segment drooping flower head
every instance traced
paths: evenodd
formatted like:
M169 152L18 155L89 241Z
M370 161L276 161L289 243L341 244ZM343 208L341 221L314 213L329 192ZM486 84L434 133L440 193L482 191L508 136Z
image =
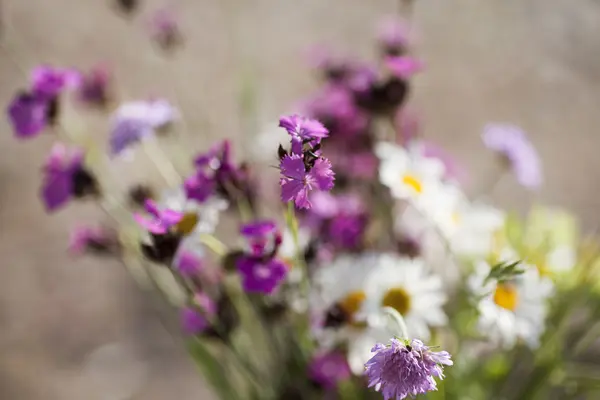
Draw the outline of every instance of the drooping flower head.
M488 148L497 152L504 156L508 161L519 183L525 187L531 189L535 189L542 185L543 180L543 176L540 158L534 146L528 139L525 132L518 127L505 124L488 124L484 129L482 136L484 143Z
M176 109L167 101L158 99L159 100L139 101L125 103L116 110L112 118L112 125L109 142L110 142L110 153L116 156L134 144L144 139L149 137L157 130L171 123L176 119L178 114Z
M338 351L319 353L313 357L309 365L309 371L308 373L311 380L326 389L335 389L338 383L338 382L349 379L351 375L351 372L345 355Z
M291 149L294 154L298 154L302 153L304 143L310 143L314 146L315 144L319 143L322 138L328 137L329 132L322 123L316 120L302 117L298 115L280 117L279 126L285 129L291 137Z
M283 156L280 164L281 178L281 199L285 202L294 201L297 208L310 208L309 192L315 189L323 191L327 191L332 189L334 184L334 172L332 171L331 164L326 158L319 157L314 160L313 165L307 165L303 156L296 154Z
M94 176L83 167L84 155L83 151L79 149L69 149L63 144L58 143L54 145L48 158L43 168L42 199L46 207L47 211L54 211L64 205L73 197L80 197L97 192L97 184Z
M202 333L211 327L211 319L217 315L217 306L211 298L204 294L199 293L194 296L193 304L185 307L181 310L181 322L184 333L191 335L197 335Z
M36 94L25 92L20 92L14 97L9 106L7 112L16 137L20 139L32 138L36 136L44 130L48 124L48 119L49 103L43 98Z
M169 232L170 228L178 224L184 218L184 213L168 209L160 209L157 205L155 201L148 199L145 203L145 209L148 214L148 216L143 215L138 213L134 214L134 218L138 224L144 228L149 232L155 234L164 234Z
M365 365L365 373L369 382L369 387L374 387L376 391L381 392L385 400L394 399L398 400L437 390L437 384L434 378L443 379L443 369L445 365L453 365L450 354L446 351L436 352L432 351L419 340L405 340L393 338L389 345L377 344L372 349L373 356Z

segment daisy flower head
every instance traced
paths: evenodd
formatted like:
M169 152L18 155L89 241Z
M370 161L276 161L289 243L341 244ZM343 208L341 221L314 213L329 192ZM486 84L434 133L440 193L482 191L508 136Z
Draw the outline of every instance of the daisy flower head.
M444 367L453 365L450 354L446 351L434 352L420 340L414 339L413 340L393 338L388 345L378 343L372 349L373 356L365 365L365 374L369 382L369 387L374 387L376 391L381 392L385 400L395 399L399 400L437 390L437 384L435 378L442 380Z
M309 192L314 189L324 191L328 191L332 189L334 185L334 173L332 169L331 164L327 159L319 156L311 160L307 160L303 155L294 154L290 155L286 155L281 159L280 166L281 178L280 182L281 186L281 199L285 202L294 201L296 207L308 209L312 206L309 198Z
M488 148L501 154L508 162L519 183L523 186L529 189L535 189L540 187L543 182L543 176L541 162L539 155L523 130L516 126L504 124L487 124L482 134L482 138L484 143Z
M553 285L549 278L541 276L535 266L523 265L524 273L509 280L500 281L489 278L492 267L484 261L477 263L475 272L469 279L468 283L474 295L479 296L478 309L479 313L478 328L481 333L489 337L491 342L506 349L512 348L520 339L533 349L539 345L539 339L545 328L545 320L547 313L547 302L553 291Z
M397 311L404 319L411 335L426 339L430 338L430 327L441 327L447 323L447 317L442 308L447 297L443 290L441 277L427 273L423 259L418 258L412 259L402 257L392 254L380 254L370 268L370 272L365 283L365 290L366 298L361 311L371 325L384 325L383 318L388 318L380 311L385 307L389 307Z

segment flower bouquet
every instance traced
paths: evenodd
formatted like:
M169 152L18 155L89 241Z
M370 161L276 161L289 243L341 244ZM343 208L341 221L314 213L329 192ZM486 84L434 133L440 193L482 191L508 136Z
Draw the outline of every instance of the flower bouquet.
M600 331L600 289L598 282L600 247L595 239L580 236L575 218L563 211L536 205L525 219L486 203L487 189L470 199L463 191L464 172L452 157L419 132L419 121L407 106L411 78L425 67L411 52L407 26L396 22L384 25L377 41L381 58L372 64L322 54L314 59L322 83L317 92L255 137L260 149L236 149L245 160L234 158L235 145L225 140L194 156L184 145L168 146L183 126L177 107L167 100L158 98L115 104L109 71L100 67L88 73L43 65L32 72L28 88L15 95L7 111L17 139L29 139L50 130L58 139L42 169L40 197L48 212L57 212L73 201L93 201L104 211L110 223L82 226L72 232L70 252L119 257L140 283L162 298L161 316L179 315L178 334L215 394L222 399L401 399L417 396L434 399L509 399L592 398L600 393L597 338ZM541 162L523 130L511 125L493 123L483 128L482 139L499 171L490 184L512 174L526 190L534 190L542 184ZM110 112L110 133L101 144L70 126L73 114L85 119L83 105ZM120 162L145 155L151 158L162 183L150 185L146 179L125 183ZM163 13L153 31L162 46L172 45L177 21Z

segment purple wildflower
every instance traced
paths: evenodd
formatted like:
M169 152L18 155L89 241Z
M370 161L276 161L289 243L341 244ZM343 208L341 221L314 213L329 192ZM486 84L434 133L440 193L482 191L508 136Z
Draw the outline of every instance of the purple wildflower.
M271 294L279 284L285 277L287 273L287 266L282 261L275 259L264 259L260 257L246 256L241 256L237 262L237 268L242 277L242 285L245 291L250 292L255 292L267 294Z
M482 136L485 145L490 149L500 153L508 160L519 183L525 187L531 189L537 189L542 183L543 177L540 158L536 150L532 144L528 139L524 131L515 126L502 124L488 124L484 129Z
M76 86L79 80L79 75L77 71L67 69L55 68L48 66L39 66L33 70L31 78L33 90L35 93L47 99L52 99L58 96L65 88Z
M335 389L338 382L349 379L352 374L345 355L340 352L329 352L316 355L311 361L309 367L309 376L312 381L327 389Z
M175 267L178 272L183 276L187 277L196 275L202 268L203 263L199 255L194 252L187 250L182 250L175 261Z
M403 21L399 21L395 19L389 19L382 22L379 28L378 39L386 53L393 55L400 55L406 50L410 43L410 29L407 23Z
M164 234L168 232L171 227L179 223L184 218L184 213L168 209L160 210L153 200L147 199L145 203L144 207L150 217L145 216L138 213L134 214L134 218L138 224L153 234Z
M196 173L185 179L184 186L187 198L195 200L201 203L206 201L215 191L216 183L214 179L208 176L209 175L202 171L196 171Z
M41 195L47 211L54 211L68 202L76 194L77 184L76 180L79 175L85 175L83 168L84 152L79 149L69 149L63 144L57 143L53 147L43 169L44 176Z
M366 214L362 214L340 213L329 222L327 235L333 245L339 248L348 249L358 249L362 243L368 220Z
M397 57L390 57L386 58L385 63L386 66L395 77L402 79L407 79L411 77L418 72L422 71L425 66L423 62L413 57L407 56L399 56Z
M109 69L104 65L97 65L89 71L88 75L82 75L77 86L77 98L84 104L93 106L104 107L108 103L110 95L109 92L109 87L111 80L111 75Z
M31 138L36 136L48 126L48 115L49 103L43 98L36 94L22 92L17 94L8 107L8 113L15 135L19 138Z
M242 226L240 232L249 242L251 249L251 254L254 256L274 255L282 241L282 238L274 222L269 220L259 220Z
M331 168L331 163L327 160L323 158L317 158L312 167L309 171L306 170L305 161L301 155L294 154L286 155L281 161L280 167L281 173L281 184L282 188L281 197L284 202L294 201L297 207L302 208L311 208L311 203L308 198L309 191L316 188L322 191L327 191L332 189L334 184L334 173Z
M181 33L179 27L179 22L174 10L170 7L157 10L152 17L149 28L151 37L155 40L160 47L166 50L171 49L179 43L181 39Z
M369 387L375 387L375 390L381 392L385 400L394 399L400 400L410 396L414 396L437 390L437 384L434 378L443 379L443 365L453 365L450 354L446 351L436 352L430 351L430 347L424 345L420 340L414 339L410 341L393 338L390 345L376 344L371 351L375 353L365 365L365 373L369 382Z
M292 152L296 154L302 153L302 148L304 143L309 142L314 144L319 143L322 138L328 137L329 132L325 126L317 120L306 118L296 115L280 117L279 126L287 130L292 139Z
M117 238L115 236L115 232L102 226L94 227L85 226L83 227L76 227L71 233L68 250L72 255L80 255L84 253L88 250L99 252L107 252L116 245L118 244Z
M214 317L217 313L217 306L209 297L203 294L196 294L194 298L194 305L184 307L181 311L181 315L180 315L182 327L185 333L191 335L196 335L201 333L211 327L210 319Z
M113 155L118 155L132 145L152 135L156 129L162 128L175 120L177 116L177 111L167 100L152 100L150 101L138 101L122 104L116 111L112 119L112 127L110 137L110 150Z

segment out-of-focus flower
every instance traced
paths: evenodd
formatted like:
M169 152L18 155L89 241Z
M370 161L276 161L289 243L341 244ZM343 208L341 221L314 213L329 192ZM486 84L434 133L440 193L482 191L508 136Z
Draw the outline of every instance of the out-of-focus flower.
M423 156L429 158L433 158L442 162L445 168L445 177L446 179L455 181L463 185L467 179L467 173L463 166L459 164L457 160L444 149L432 141L419 141L421 147Z
M168 50L172 49L180 43L182 38L179 26L179 21L175 12L172 8L163 8L158 10L154 13L150 22L150 35L157 43L162 48Z
M271 294L279 285L284 279L287 273L288 268L283 262L277 259L270 259L264 260L260 257L244 256L237 260L237 267L239 272L242 277L242 285L245 291L250 292L255 292L267 294Z
M453 365L450 354L446 351L436 352L432 351L418 339L411 340L392 338L389 345L377 343L372 350L374 355L365 365L365 374L369 382L369 386L380 392L386 400L393 399L400 400L410 396L414 396L437 390L437 384L434 378L443 379L443 367Z
M543 182L543 176L541 162L540 158L535 148L527 137L525 132L518 127L505 124L489 124L485 126L482 136L484 143L488 148L501 154L509 163L519 183L525 187L531 189L535 189L541 186Z
M384 316L379 311L384 307L394 308L405 320L410 329L411 334L426 339L430 337L429 327L437 327L444 326L447 322L447 318L442 308L446 300L440 277L429 274L426 269L423 260L405 258L390 254L380 254L371 266L371 271L365 283L366 297L362 310L367 318L373 323L377 325Z
M181 323L184 332L189 335L197 335L203 333L211 326L210 319L216 316L217 312L217 305L207 296L203 294L196 294L194 298L194 304L189 306L184 307L181 311Z
M398 56L405 53L410 43L410 29L407 22L394 19L387 19L382 21L379 27L377 36L383 50L386 55Z
M155 201L151 200L146 200L145 205L145 209L149 216L149 217L138 213L134 214L134 218L138 224L153 234L164 234L170 231L171 227L177 225L184 217L184 213L167 208L160 209Z
M185 179L184 186L188 198L197 201L201 203L204 202L215 194L216 184L215 180L202 171L198 171Z
M488 205L477 203L468 203L464 202L461 207L455 210L450 217L451 223L454 225L446 231L452 250L458 255L470 257L485 257L493 250L494 237L504 226L505 216L502 211L494 207Z
M176 269L182 276L186 277L193 276L197 274L202 270L203 264L202 258L196 253L186 249L182 249L184 250L179 251L174 261L174 265Z
M304 143L312 143L313 145L319 143L322 138L328 137L329 132L319 121L312 119L302 117L298 115L282 116L279 121L279 126L285 129L291 137L291 149L294 154L302 154Z
M88 194L96 193L98 189L95 177L83 167L84 155L83 151L79 149L70 149L63 144L57 143L53 147L43 169L44 176L42 186L41 196L47 211L54 211L64 205L73 197L82 197Z
M48 66L38 66L32 71L31 80L32 88L33 92L46 99L52 99L61 94L64 89L76 87L79 82L80 77L77 71L70 69L56 68Z
M97 65L90 70L88 74L82 74L77 85L77 97L81 103L92 106L101 107L105 107L110 99L110 90L111 74L107 66L103 65Z
M425 66L423 62L413 57L409 56L400 56L396 57L389 57L385 59L385 65L394 76L401 79L405 80L411 78L415 74L423 70Z
M326 389L335 389L339 381L350 379L351 373L346 357L343 353L335 351L317 354L313 357L309 365L309 369L308 373L311 380Z
M476 264L476 271L469 279L468 283L475 296L481 297L478 307L480 315L478 323L479 332L488 337L494 344L507 348L513 347L518 340L522 340L533 349L539 345L539 339L544 330L547 311L547 302L553 291L553 285L549 278L540 276L537 268L530 265L524 265L525 273L515 276L512 280L501 282L488 278L492 267L487 263L482 261Z
M309 192L314 189L325 191L332 190L334 183L334 173L331 168L331 163L327 160L323 158L317 158L312 167L307 171L303 157L294 153L293 155L284 157L281 161L280 167L281 173L281 198L285 203L293 200L298 208L311 208L311 203L308 197Z
M31 138L36 136L45 129L48 124L48 115L49 103L43 98L36 94L21 92L14 97L9 106L7 112L16 137L22 139Z
M166 100L152 100L148 101L137 101L122 104L114 113L112 119L112 126L110 136L110 150L113 155L118 155L134 144L144 139L149 137L158 129L162 128L171 123L177 118L178 114L177 110Z
M261 256L276 251L281 243L282 239L277 229L275 222L270 220L261 220L243 225L240 232L248 241L250 244L252 256Z
M107 254L112 252L119 243L114 231L101 226L94 227L88 226L81 226L72 230L69 242L69 252L74 255L81 255L87 251L102 254L106 253Z

